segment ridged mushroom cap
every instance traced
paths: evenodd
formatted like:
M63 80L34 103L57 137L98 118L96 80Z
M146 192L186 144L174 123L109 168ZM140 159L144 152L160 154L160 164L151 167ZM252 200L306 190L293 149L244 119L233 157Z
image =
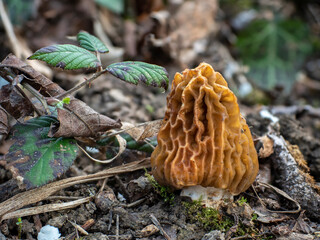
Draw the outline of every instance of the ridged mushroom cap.
M172 89L167 98L167 108L161 129L158 134L158 144L151 156L152 171L155 178L161 185L168 185L178 189L188 186L200 185L206 187L212 187L229 190L232 194L236 195L246 190L255 180L259 168L257 155L249 128L240 113L236 97L228 87L227 83L220 73L214 71L209 64L201 63L196 69L186 70L181 74L176 72L172 85Z

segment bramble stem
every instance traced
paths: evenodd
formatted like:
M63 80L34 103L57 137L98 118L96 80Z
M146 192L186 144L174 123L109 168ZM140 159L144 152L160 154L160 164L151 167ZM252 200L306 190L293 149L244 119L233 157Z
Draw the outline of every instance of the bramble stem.
M107 70L102 70L104 71L101 71L97 73L96 73L90 78L79 84L65 92L59 95L55 96L55 98L60 99L62 99L67 96L72 94L73 93L77 91L84 86L89 84L95 80L96 79L103 74L107 72Z

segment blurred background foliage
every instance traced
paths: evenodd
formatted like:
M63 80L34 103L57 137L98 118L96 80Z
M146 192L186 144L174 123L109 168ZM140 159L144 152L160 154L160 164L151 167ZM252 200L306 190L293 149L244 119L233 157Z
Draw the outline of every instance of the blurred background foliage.
M236 46L240 53L240 59L250 67L249 76L260 86L267 89L271 89L277 85L282 85L288 92L296 78L296 73L300 70L307 56L311 53L314 48L312 44L310 32L306 25L300 19L283 19L282 16L276 16L272 19L268 20L264 19L253 20L248 27L241 31L237 39Z

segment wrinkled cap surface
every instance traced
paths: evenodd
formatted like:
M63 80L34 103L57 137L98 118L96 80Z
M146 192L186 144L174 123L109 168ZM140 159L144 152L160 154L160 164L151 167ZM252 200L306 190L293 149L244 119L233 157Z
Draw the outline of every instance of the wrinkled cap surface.
M171 91L167 98L167 108L161 129L158 134L158 144L151 156L151 164L154 177L161 185L168 185L178 189L188 186L200 185L206 187L214 187L222 189L228 189L231 193L236 195L246 190L254 181L259 169L257 155L249 128L240 113L236 97L228 87L227 83L220 73L214 71L209 64L201 63L196 69L186 70L181 74L177 73L174 78Z

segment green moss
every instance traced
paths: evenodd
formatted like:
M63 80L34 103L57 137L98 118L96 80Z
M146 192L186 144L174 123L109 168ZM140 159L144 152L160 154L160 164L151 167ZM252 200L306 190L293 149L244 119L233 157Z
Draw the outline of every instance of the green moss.
M247 204L247 199L242 196L242 197L237 200L237 202L239 206L243 206L246 202Z
M255 227L255 224L251 226L247 226L242 224L240 220L237 226L232 217L227 216L220 214L218 210L213 208L203 206L201 199L197 201L189 202L184 202L182 203L185 208L186 216L189 221L198 225L207 231L218 230L225 233L229 231L231 227L236 229L232 230L232 237L236 237L248 235L256 239L262 240L271 238L268 236L260 235L258 228ZM247 200L242 197L237 201L239 205L247 202ZM252 219L253 220L257 219L257 214L253 214Z
M183 204L186 210L186 214L188 219L191 223L197 223L206 230L219 230L224 232L230 229L233 225L233 221L229 218L225 216L222 216L216 209L208 207L204 207L200 200L196 201L194 201L190 203L188 202L183 202Z
M174 195L172 191L169 187L162 186L156 181L152 175L150 175L146 170L145 175L153 187L157 194L159 194L166 204L167 203L171 205L174 205Z

